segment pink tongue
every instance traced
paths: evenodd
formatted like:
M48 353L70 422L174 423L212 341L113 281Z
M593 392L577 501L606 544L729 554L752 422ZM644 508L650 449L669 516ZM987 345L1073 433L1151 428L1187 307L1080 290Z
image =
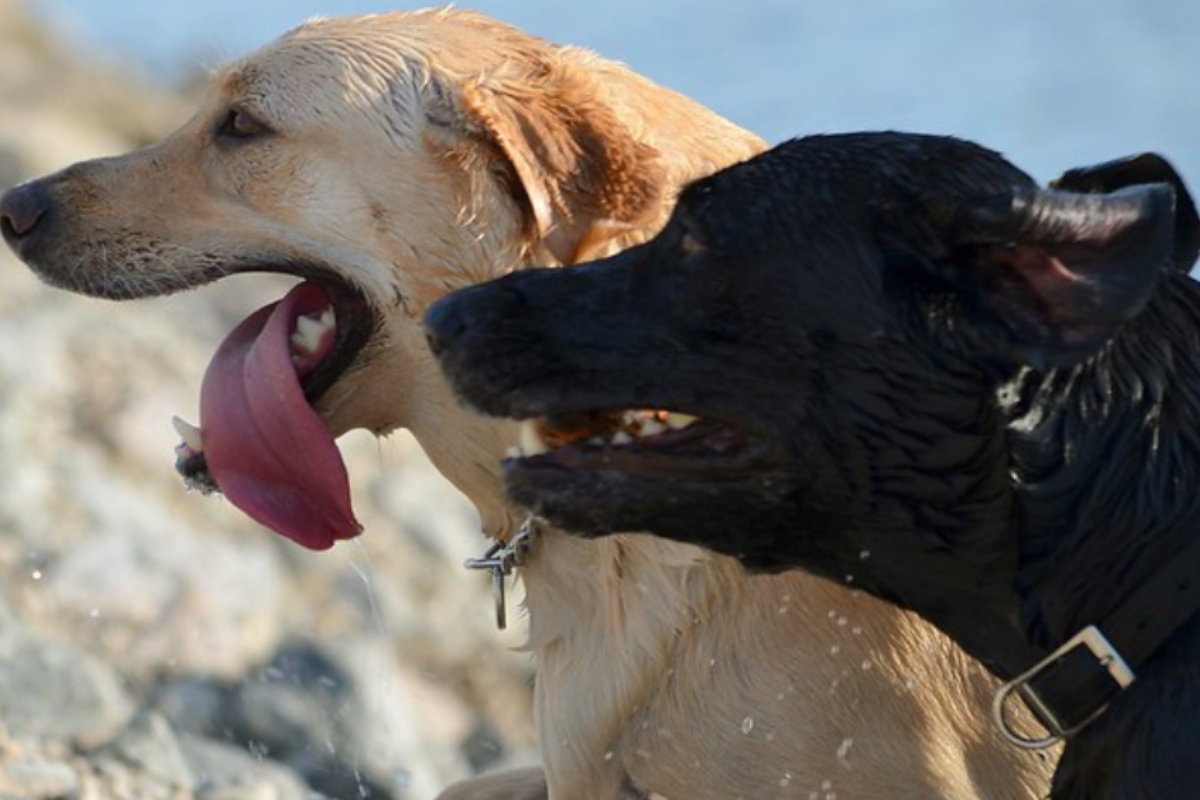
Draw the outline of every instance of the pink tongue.
M352 512L346 468L328 428L307 402L291 357L290 340L298 315L316 313L329 306L329 299L320 285L308 282L298 285L279 302L258 310L244 321L222 342L203 379L200 402L201 427L207 466L226 498L251 518L302 545L314 549L328 549L336 540L353 537L362 531Z

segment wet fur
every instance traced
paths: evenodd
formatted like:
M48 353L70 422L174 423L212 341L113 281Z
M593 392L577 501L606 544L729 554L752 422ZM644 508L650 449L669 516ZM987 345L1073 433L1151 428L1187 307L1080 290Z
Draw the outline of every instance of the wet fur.
M1200 520L1195 482L1200 470L1200 287L1185 275L1200 248L1200 229L1192 201L1169 165L1152 155L1066 174L1057 193L1045 192L995 153L960 140L903 134L860 134L797 140L687 188L665 232L646 245L568 273L532 272L459 292L436 305L426 318L443 364L465 400L491 413L519 417L608 408L669 408L738 423L778 447L733 479L713 456L704 470L658 474L653 462L617 452L546 456L512 463L506 480L514 498L589 536L631 524L734 555L753 570L804 569L855 585L924 614L999 675L1013 677L1089 623L1099 622L1131 591L1191 542ZM1069 741L1053 784L1055 800L1190 799L1200 776L1200 620L1180 629L1104 715Z

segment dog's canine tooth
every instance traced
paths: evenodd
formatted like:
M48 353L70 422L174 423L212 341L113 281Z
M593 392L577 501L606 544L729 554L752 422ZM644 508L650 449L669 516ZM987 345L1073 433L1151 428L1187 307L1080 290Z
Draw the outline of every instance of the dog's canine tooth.
M613 435L611 440L611 444L620 446L629 444L635 439L629 433L623 430L619 430Z
M319 348L324 334L333 327L331 310L329 310L318 320L306 315L298 316L296 323L296 328L291 337L291 343L293 351L301 355L310 355ZM329 315L330 323L325 325L326 315Z
M549 448L541 436L537 423L532 420L523 420L520 425L520 448L526 456L535 456L549 452Z
M178 416L172 417L172 424L175 430L182 439L182 445L188 448L194 455L203 452L203 444L201 430L197 427L187 422Z
M515 444L507 448L506 453L506 459L520 459L524 454L521 448Z
M699 418L695 416L678 412L671 412L666 415L665 424L672 429L678 430L686 427L697 421Z

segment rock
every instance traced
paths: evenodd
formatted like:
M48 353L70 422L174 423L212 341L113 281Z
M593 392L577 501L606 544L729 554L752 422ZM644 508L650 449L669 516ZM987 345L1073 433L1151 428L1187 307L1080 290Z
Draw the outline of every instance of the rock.
M164 665L172 671L230 677L240 675L272 653L281 635L282 605L286 597L278 554L263 542L241 543L202 535L180 520L168 533L170 546L164 546L162 531L154 520L139 518L135 497L129 499L131 512L110 525L100 522L92 535L64 554L43 581L49 599L63 613L86 611L91 619L104 619L104 629L80 633L105 640L104 650L122 653L123 669L138 676L160 672ZM121 487L109 486L109 498L121 497Z
M282 766L268 760L254 758L241 749L198 736L182 734L180 740L184 755L197 779L195 787L196 800L317 800L317 798L296 774Z
M472 717L462 701L398 664L385 640L367 637L334 642L295 642L284 647L253 679L228 688L176 682L159 695L180 715L176 724L197 734L225 735L251 752L289 766L319 792L328 796L383 799L431 796L449 771L463 771L465 765L452 753L469 736Z
M84 748L94 746L106 741L125 725L132 712L131 702L120 686L116 676L108 667L77 647L40 636L9 618L0 622L0 717L10 736L18 739L27 738L59 739Z
M6 799L19 797L36 800L70 797L76 796L80 786L79 776L71 765L63 762L34 757L14 759L0 764L0 796Z
M162 715L154 713L142 713L135 717L129 725L116 739L88 755L92 762L113 761L154 779L162 785L180 790L189 789L195 782L171 726Z

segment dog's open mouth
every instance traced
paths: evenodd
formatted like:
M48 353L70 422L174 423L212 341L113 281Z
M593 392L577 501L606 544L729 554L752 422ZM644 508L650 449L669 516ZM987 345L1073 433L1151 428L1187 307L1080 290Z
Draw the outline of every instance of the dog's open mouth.
M747 426L709 416L699 417L677 412L658 410L563 412L523 421L520 444L503 463L505 487L511 500L538 515L573 532L592 535L615 531L648 529L667 534L680 524L690 529L694 508L741 508L743 498L751 497L774 503L794 486L786 453L770 438Z
M557 414L522 421L520 445L511 449L506 463L510 471L514 469L550 467L571 470L616 470L633 477L680 479L700 479L719 478L724 473L739 474L771 457L771 451L761 440L734 424L672 411L655 410L609 410Z
M357 535L361 529L352 512L347 471L330 430L312 405L343 373L372 334L362 296L348 287L327 281L305 280L277 302L256 311L236 327L221 344L208 367L201 389L199 428L177 419L175 423L183 441L177 448L176 468L192 487L207 492L218 491L251 518L309 548L326 549L336 541Z

